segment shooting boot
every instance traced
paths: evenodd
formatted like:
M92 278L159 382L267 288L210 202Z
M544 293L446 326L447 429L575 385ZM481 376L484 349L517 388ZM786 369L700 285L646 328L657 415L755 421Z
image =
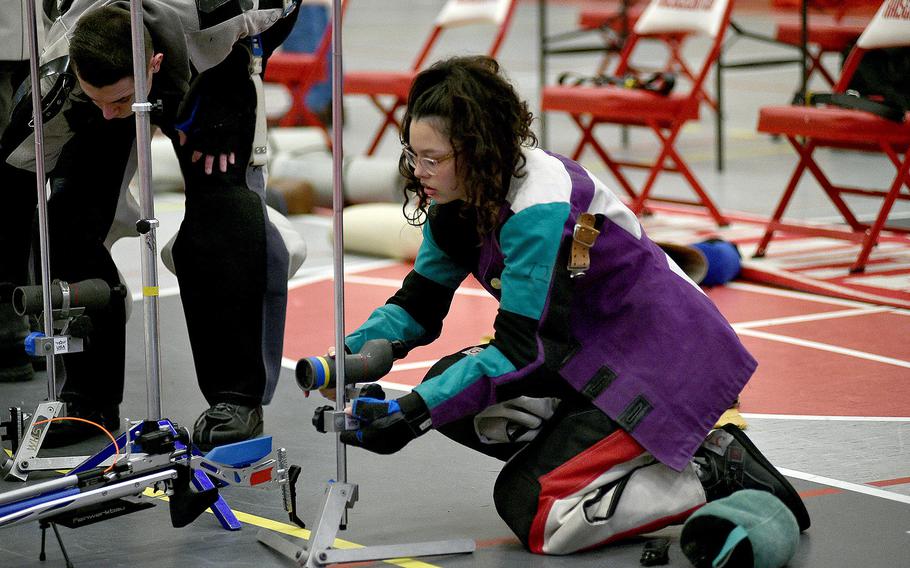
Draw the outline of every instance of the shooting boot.
M810 525L809 515L799 495L789 482L761 453L741 429L731 424L727 424L710 433L701 447L697 450L693 459L700 480L704 488L708 502L728 496L741 489L752 489L770 492L782 501L790 510L796 518L800 531L806 530Z
M260 436L263 431L263 411L262 406L247 406L222 402L214 405L202 413L194 424L193 437L194 444L203 452L207 452L215 447L251 439Z
M5 302L0 302L0 382L16 382L27 381L33 378L33 370L30 358L25 350L25 340L29 333L29 329L26 318L16 314L11 303Z
M113 435L119 428L119 406L115 405L99 407L77 402L67 402L65 418L74 418L79 420L65 420L52 422L41 447L48 448L54 448L72 445L99 436L103 436L103 432L98 426L102 427Z

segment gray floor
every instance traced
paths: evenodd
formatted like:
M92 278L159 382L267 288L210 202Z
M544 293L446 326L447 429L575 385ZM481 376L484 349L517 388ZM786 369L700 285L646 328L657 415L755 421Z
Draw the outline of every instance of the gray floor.
M433 566L637 566L642 540L568 558L540 557L525 553L494 510L490 493L501 463L453 445L436 433L429 433L392 458L348 451L350 480L360 485L360 498L341 537L360 546L452 538L470 538L479 542L479 550L471 556L428 559ZM278 493L232 488L222 492L234 510L257 516L239 532L225 532L207 515L185 529L171 529L164 502L154 510L72 531L60 529L75 566L289 566L289 562L258 544L254 537L263 519L286 523ZM715 168L713 123L709 115L686 131L679 147L722 209L768 216L795 164L795 155L788 145L754 133L759 106L787 103L798 82L796 66L782 68L727 72L724 77L726 100L726 169L720 173ZM751 418L749 434L774 463L782 467L857 484L910 475L910 424L907 420L867 423ZM790 565L796 567L848 567L887 568L910 565L910 506L908 502L848 490L806 499L814 523ZM363 1L352 3L345 26L345 62L347 69L398 69L410 64L441 2L437 0L391 0L383 3ZM304 470L298 485L301 515L312 526L326 480L335 477L335 447L330 437L314 432L309 420L321 398L304 398L286 369L273 404L267 408L267 431ZM161 329L163 370L162 405L166 416L188 427L205 405L195 383L183 319L173 279L162 267ZM538 108L536 1L521 3L499 60L533 108ZM49 542L47 563L38 562L39 529L34 523L0 531L0 567L63 566L57 543ZM141 306L136 302L128 329L129 355L123 416L141 418L147 412ZM297 278L326 274L332 263L325 219L295 218L294 222L308 242L309 256ZM827 152L820 158L843 178L888 180L891 166L883 160L841 152ZM357 154L365 148L379 115L364 100L346 100L345 153ZM33 408L45 396L46 386L38 379L28 384L0 385L0 407ZM820 191L803 188L789 213L796 218L823 220L835 215ZM578 134L565 117L551 116L548 121L549 150L569 153ZM180 200L167 195L159 199L160 243L172 234L181 215ZM136 241L126 241L114 248L122 269L135 292L139 283ZM562 70L589 71L597 64L596 56L567 56L550 58L551 80ZM559 3L549 7L548 24L552 32L573 29L578 7ZM634 133L626 150L619 150L619 134L603 131L603 140L614 136L616 151L632 155L654 152L657 144L646 134ZM467 30L446 41L437 55L465 51L483 41ZM743 40L733 44L728 58L777 53L775 49ZM659 186L661 193L682 193L673 175L667 175ZM395 159L399 148L391 134L380 149L381 155ZM768 18L744 15L740 19L754 29L768 29ZM612 184L601 164L585 155L584 164ZM677 545L671 549L671 566L688 566ZM822 489L828 486L794 479L798 490ZM46 454L86 453L88 445ZM225 357L230 355L230 330L218 330L225 335ZM375 259L346 257L348 267ZM899 499L910 493L904 484L892 490ZM910 216L910 209L903 203L896 216ZM870 213L873 206L858 203L859 210ZM0 491L17 485L0 481ZM667 529L664 534L677 537L679 529Z

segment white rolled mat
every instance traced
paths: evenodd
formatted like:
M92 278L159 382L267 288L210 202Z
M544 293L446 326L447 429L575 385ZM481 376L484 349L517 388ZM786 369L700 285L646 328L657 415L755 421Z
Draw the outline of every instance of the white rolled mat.
M166 192L181 192L184 188L184 183L179 164L170 139L159 134L152 137L150 144L151 158L151 170L152 176L151 180L152 190L155 194Z
M400 204L388 203L367 203L346 207L343 212L343 226L344 250L347 252L405 260L414 260L422 242L422 229L409 225L405 219Z
M347 201L354 203L397 202L402 199L403 180L398 171L398 161L394 159L358 156L345 159L343 166L344 192ZM304 180L310 183L315 191L315 205L323 207L332 207L332 184L333 164L331 154L327 152L314 152L292 157L283 153L276 156L270 168L270 175L275 178L283 178Z
M269 151L272 158L281 155L296 157L313 152L327 152L325 133L319 127L269 127L268 131Z

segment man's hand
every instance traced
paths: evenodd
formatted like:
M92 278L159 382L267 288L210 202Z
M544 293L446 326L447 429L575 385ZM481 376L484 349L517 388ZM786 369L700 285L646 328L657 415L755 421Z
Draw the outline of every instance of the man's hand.
M245 148L250 147L255 128L256 114L256 91L249 72L250 54L248 48L238 42L224 61L195 77L178 108L175 123L180 146L187 145L191 151L191 163L202 161L205 174L211 175L216 167L224 174L240 155L241 161L245 159Z
M416 393L412 392L399 399L389 401L365 397L354 398L348 412L360 421L360 429L342 432L340 438L343 443L363 448L378 454L391 454L397 452L414 439L428 430L431 426L429 412L422 398Z
M235 153L231 152L228 154L220 154L219 159L219 168L222 173L226 173L228 164L235 165ZM205 173L209 175L212 173L215 160L215 155L205 155L204 168ZM192 163L197 163L204 155L201 151L194 151L191 158ZM187 138L186 134L182 131L178 131L179 143L182 146L186 144Z

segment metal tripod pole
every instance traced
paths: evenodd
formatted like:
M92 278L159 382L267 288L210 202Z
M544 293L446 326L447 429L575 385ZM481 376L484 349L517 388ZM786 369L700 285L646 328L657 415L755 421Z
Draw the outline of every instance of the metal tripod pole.
M300 547L267 530L262 530L256 535L259 541L292 560L299 566L310 568L321 568L331 564L419 556L471 553L476 549L475 541L468 539L365 547L352 550L341 550L333 548L337 531L346 527L348 510L358 500L358 486L347 482L346 461L346 446L340 442L340 431L336 431L337 481L327 483L324 497L306 547ZM332 49L333 203L335 329L336 369L336 412L342 412L345 406L344 329L343 217L344 199L343 185L342 106L342 4L344 0L332 0Z
M150 119L151 105L148 101L148 70L144 44L144 27L141 0L130 0L134 83L135 94L132 108L135 114L137 133L136 142L141 218L137 223L137 229L141 235L142 289L145 336L147 397L147 418L153 420L161 419L160 383L160 355L159 338L160 332L158 299L159 289L157 266L157 248L156 235L158 220L154 218L154 204L151 186Z
M341 22L342 18L342 0L333 0L331 21L332 29L332 122L333 192L333 242L335 349L341 355L336 357L336 395L335 399L336 411L343 411L345 406L345 376L344 288L344 270L343 223L344 195L343 172L343 88L342 83L343 71ZM340 442L340 432L336 432L336 454L337 482L346 483L347 479L346 446ZM345 527L347 523L347 510L341 516L340 527Z
M45 337L54 336L53 323L53 315L50 282L49 239L48 214L43 126L43 110L39 71L39 56L37 36L37 15L35 2L26 2L28 25L27 35L29 43L30 75L32 99L35 154L36 182L38 197L38 208L41 278L43 298L43 316ZM54 357L54 350L45 351L49 402L56 402L57 396Z
M39 228L40 263L43 307L44 335L49 341L42 342L46 363L48 400L39 404L24 430L24 437L13 458L3 465L3 477L26 481L30 470L34 464L48 430L47 421L60 415L63 404L57 401L53 316L50 275L48 210L44 144L43 99L40 85L36 3L30 1L26 3L27 25L27 38L29 43L30 81L33 112L32 122L34 139L37 201ZM22 416L15 412L15 419L11 408L11 421L21 422Z

